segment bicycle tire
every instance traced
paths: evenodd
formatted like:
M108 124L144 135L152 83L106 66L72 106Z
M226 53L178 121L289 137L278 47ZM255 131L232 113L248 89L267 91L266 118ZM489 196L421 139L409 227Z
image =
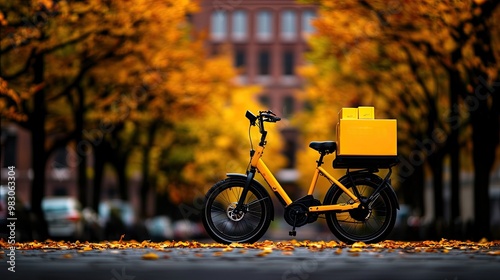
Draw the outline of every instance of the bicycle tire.
M397 199L391 190L389 185L380 192L380 196L374 201L370 210L361 210L357 209L348 211L338 212L329 212L325 215L329 229L339 240L349 244L360 241L367 243L374 243L382 241L392 230L396 221ZM383 180L379 176L372 174L364 175L352 176L352 182L348 177L344 177L340 182L349 189L352 189L354 183L362 197L369 197ZM324 205L327 205L351 202L351 198L341 189L334 184L327 193L324 200Z
M239 199L245 184L245 178L228 178L215 184L206 194L202 211L202 220L205 230L211 238L220 243L228 244L233 242L244 243L252 243L257 241L264 235L268 228L272 219L272 202L270 197L266 190L255 182L250 184L245 202L247 206L247 211L243 216L239 216L230 211L235 207Z

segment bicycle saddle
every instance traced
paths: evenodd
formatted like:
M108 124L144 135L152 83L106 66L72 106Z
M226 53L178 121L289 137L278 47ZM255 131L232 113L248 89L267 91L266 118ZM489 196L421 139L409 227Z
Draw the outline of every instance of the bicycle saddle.
M321 153L328 154L335 152L337 145L335 141L312 141L314 142L310 142L309 147Z

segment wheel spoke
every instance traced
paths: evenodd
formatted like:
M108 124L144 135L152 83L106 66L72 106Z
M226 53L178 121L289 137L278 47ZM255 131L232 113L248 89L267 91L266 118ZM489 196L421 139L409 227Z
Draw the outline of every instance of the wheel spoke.
M220 189L212 190L213 194L207 201L204 209L208 212L203 217L204 226L211 237L217 241L225 243L245 241L250 243L258 240L267 229L270 223L269 210L269 197L257 191L253 185L250 185L244 202L243 212L238 212L234 211L243 191L243 186L239 182L232 182L228 180L223 184L217 187Z
M370 204L368 209L360 208L338 213L327 213L326 216L328 225L332 232L340 239L347 242L362 241L372 242L381 240L393 227L395 220L395 210L391 201L390 195L386 191L382 191L378 195L376 199ZM353 179L361 200L370 197L381 182L374 174L370 179L366 179L360 176ZM344 193L341 189L337 187L334 192L329 195L323 205L331 205L345 203L352 203L352 199ZM349 181L345 186L353 191L352 181Z

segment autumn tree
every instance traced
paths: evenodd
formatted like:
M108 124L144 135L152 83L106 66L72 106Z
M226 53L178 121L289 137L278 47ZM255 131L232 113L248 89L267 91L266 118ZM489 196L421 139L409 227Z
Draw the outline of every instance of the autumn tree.
M142 201L145 206L145 197L156 174L151 174L154 147L159 143L160 150L175 148L168 140L185 119L203 115L208 109L209 100L217 97L226 101L234 88L231 83L233 73L229 63L221 59L209 60L205 55L199 40L194 40L186 16L197 8L191 1L103 1L97 0L88 2L62 1L25 1L21 3L1 2L1 23L5 32L1 42L2 68L1 76L10 83L8 88L2 79L3 108L8 108L4 115L32 132L33 169L35 175L32 188L32 208L41 216L40 202L45 192L45 165L52 151L73 141L73 147L79 171L79 197L84 205L87 197L86 158L91 149L95 157L93 207L97 208L101 191L100 186L105 162L111 162L118 171L121 197L127 199L127 169L130 157L141 145ZM17 109L28 117L17 117Z
M495 13L498 14L498 1L426 1L404 5L400 16L382 15L375 5L362 1L360 3L376 14L385 34L391 39L412 47L412 50L420 51L431 60L435 60L447 74L450 116L447 121L450 128L447 143L450 150L452 175L452 218L454 219L459 215L458 206L459 147L458 138L460 127L459 97L465 102L467 117L471 124L473 149L472 156L474 171L474 213L476 225L478 229L476 238L490 235L489 225L490 221L488 192L490 175L495 159L496 149L499 142L499 102L497 96L492 94L493 86L498 74L499 67L496 58L494 37L498 34L493 20Z
M92 62L90 58L87 64L75 73L75 65L62 59L74 43L85 39L90 34L84 31L71 34L64 33L64 28L71 25L78 13L70 19L66 17L68 10L65 2L61 2L57 5L50 1L25 1L19 2L1 1L2 37L0 42L1 68L0 76L9 82L13 90L19 93L20 110L27 117L21 120L14 118L8 118L31 132L32 167L33 171L31 205L34 212L43 222L43 216L40 205L45 192L45 178L46 162L51 153L59 147L64 146L74 137L70 131L71 123L66 121L64 116L57 114L48 114L49 107L58 103L60 97L67 97L74 85L78 83L81 76L78 72L83 73ZM47 120L56 121L60 124L47 127ZM54 66L57 70L46 65L57 62L63 62ZM62 72L66 74L62 80L61 76Z
M498 102L494 96L485 91L478 95L478 89L491 89L498 72L493 36L497 36L498 32L492 20L498 11L496 1L428 1L416 2L352 1L317 1L321 6L320 18L317 22L319 37L313 40L314 54L328 58L320 62L318 70L327 67L326 62L334 63L335 70L331 75L325 74L327 81L334 81L333 87L341 95L351 94L360 98L361 102L373 104L378 108L399 119L399 138L417 144L413 146L402 145L400 152L406 148L409 156L414 156L409 175L421 174L415 179L423 178L421 167L424 162L429 164L433 173L436 215L442 217L442 167L445 154L450 154L452 177L452 219L458 218L459 141L467 136L463 126L470 121L472 129L473 155L475 170L475 222L483 228L479 234L487 237L489 220L487 197L488 178L494 161L495 150L498 144ZM486 135L486 126L494 135ZM482 135L481 142L476 135Z

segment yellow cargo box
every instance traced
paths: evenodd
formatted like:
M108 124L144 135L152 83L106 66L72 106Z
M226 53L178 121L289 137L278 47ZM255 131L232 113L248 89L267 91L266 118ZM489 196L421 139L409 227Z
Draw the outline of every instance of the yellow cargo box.
M368 106L359 106L358 109L358 118L361 119L374 119L374 107Z
M394 119L340 119L337 125L337 156L397 156L397 121Z
M339 119L358 119L358 108L342 108L339 112Z

